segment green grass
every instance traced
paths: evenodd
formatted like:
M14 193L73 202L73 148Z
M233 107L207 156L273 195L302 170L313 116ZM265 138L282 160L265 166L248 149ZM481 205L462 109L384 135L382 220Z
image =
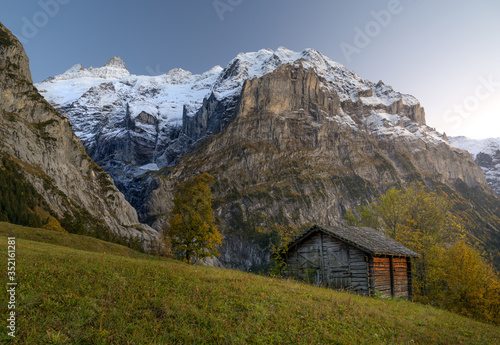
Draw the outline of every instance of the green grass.
M18 286L17 299L18 343L23 344L365 344L498 344L500 340L500 328L430 307L404 301L375 299L315 287L292 281L264 277L233 270L188 265L172 260L158 260L110 243L108 247L100 241L82 236L11 226L0 222L0 250L7 253L7 235L16 237L16 269ZM1 319L7 319L7 296L5 292L0 294L0 307ZM0 343L10 343L3 326ZM6 255L2 254L2 267L6 267ZM2 280L6 284L5 273Z
M71 248L76 249L100 253L104 253L135 258L153 258L151 257L124 246L90 237L86 236L68 233L64 233L43 229L25 227L4 222L0 222L0 236L14 236L19 239L25 239L33 241L49 243Z

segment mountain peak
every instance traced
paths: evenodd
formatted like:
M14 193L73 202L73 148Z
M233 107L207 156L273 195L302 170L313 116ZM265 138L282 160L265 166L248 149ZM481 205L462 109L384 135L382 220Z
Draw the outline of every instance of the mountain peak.
M108 60L104 66L105 67L116 67L126 69L125 63L123 59L119 57L115 56L114 56L109 60Z
M72 74L77 73L85 69L84 68L81 64L76 64L74 65L63 73L64 74Z
M189 82L193 78L193 74L189 71L184 70L181 68L174 68L167 72L165 76L166 80L167 81L172 84L184 84Z
M169 75L192 75L192 73L181 68L174 68L172 69L165 74Z
M81 64L76 64L64 72L63 74L48 78L41 83L48 83L62 80L66 80L82 78L116 79L120 79L131 75L126 68L124 60L121 58L115 56L108 60L104 66L95 68L95 67L84 68Z

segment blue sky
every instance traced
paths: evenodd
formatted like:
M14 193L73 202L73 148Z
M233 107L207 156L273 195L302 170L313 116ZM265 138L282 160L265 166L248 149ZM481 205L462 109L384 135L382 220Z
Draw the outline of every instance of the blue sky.
M356 1L324 0L309 1L289 0L141 0L43 0L21 1L1 0L0 21L22 40L29 57L34 80L38 82L49 76L59 74L76 63L87 66L101 66L114 55L124 59L130 72L136 74L160 74L176 67L200 73L216 65L225 66L237 53L282 46L299 51L308 48L314 48L358 73L362 77L376 82L381 79L398 91L411 94L418 98L426 110L428 124L450 135L465 135L476 138L500 137L500 2L493 0L466 1L462 0L360 0Z

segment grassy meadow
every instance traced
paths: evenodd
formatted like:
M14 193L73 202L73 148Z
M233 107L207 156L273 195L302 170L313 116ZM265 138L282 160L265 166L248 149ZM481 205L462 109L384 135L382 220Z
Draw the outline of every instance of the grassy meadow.
M4 291L0 296L0 312L6 326L7 312L7 236L16 236L16 339L7 335L7 330L3 325L0 337L1 344L251 344L500 344L500 328L427 306L400 300L376 299L316 287L294 281L265 277L233 270L189 265L169 259L163 259L139 253L122 246L79 235L27 228L0 222L0 248L4 272L2 276Z

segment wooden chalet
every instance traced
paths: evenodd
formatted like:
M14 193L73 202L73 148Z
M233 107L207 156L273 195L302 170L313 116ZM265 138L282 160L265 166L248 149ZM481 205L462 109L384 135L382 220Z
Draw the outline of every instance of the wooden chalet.
M288 244L288 251L283 255L288 265L287 274L293 277L306 280L316 284L337 289L353 290L359 293L374 296L377 290L383 297L404 297L412 300L412 289L411 258L419 255L378 231L370 228L345 226L339 227L330 227L314 225Z

